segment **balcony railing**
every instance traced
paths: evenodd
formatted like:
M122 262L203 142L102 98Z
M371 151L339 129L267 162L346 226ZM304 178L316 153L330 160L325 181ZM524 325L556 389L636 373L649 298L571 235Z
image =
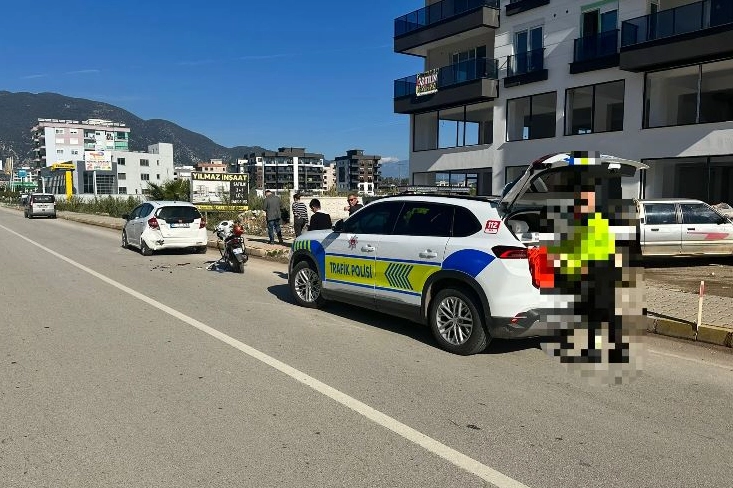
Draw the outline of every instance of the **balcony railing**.
M618 36L619 30L615 29L590 36L585 36L574 40L574 62L580 62L587 61L598 58L613 55L618 53Z
M544 69L544 48L529 51L508 56L507 61L507 76L510 77L530 73Z
M394 35L397 37L451 18L482 7L487 7L499 9L499 0L443 0L412 12L397 18L394 22Z
M718 0L706 0L689 4L628 20L622 23L621 46L624 47L683 34L699 31L726 24L733 23L733 2Z
M498 60L486 58L476 58L439 68L438 72L437 83L438 89L444 88L459 84L482 79L498 79ZM399 98L407 96L416 95L417 75L413 75L394 81L394 98Z

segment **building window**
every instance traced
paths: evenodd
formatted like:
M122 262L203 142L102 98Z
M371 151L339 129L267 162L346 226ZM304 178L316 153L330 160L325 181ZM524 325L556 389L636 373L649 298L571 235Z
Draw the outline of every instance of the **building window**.
M556 112L557 96L555 92L507 100L507 141L515 141L554 137L556 133Z
M156 179L158 180L162 179L160 177L160 174L156 174Z
M645 81L644 128L649 128L691 124L720 122L733 120L733 60L723 61L648 73Z
M118 180L126 180L126 173L118 173Z
M514 54L511 60L507 75L510 76L519 75L532 72L543 69L543 58L544 54L543 45L543 26L540 25L525 29L515 32L514 39Z
M64 150L62 149L57 149L56 152L57 155L62 155L64 154Z
M150 177L149 174L141 173L140 176L141 181L149 181Z
M528 167L528 165L519 165L515 166L509 166L505 167L505 185L513 182L522 176Z
M83 172L83 193L94 194L94 172Z
M55 134L64 134L64 132L65 132L63 128L56 128L55 130Z
M70 143L72 145L78 145L79 143L79 139L77 138L70 138L69 144Z
M117 160L117 164L120 165L125 165L125 158L118 158Z
M140 166L145 166L145 167L149 166L149 160L147 159L141 159L140 162Z
M594 85L574 88L566 90L565 123L565 135L575 135L623 130L624 100L624 80Z
M71 151L71 155L78 155L79 153L79 151L77 150L72 149Z
M71 134L78 134L78 129L70 129L69 132Z
M413 151L419 151L478 145L489 144L493 143L493 107L489 102L456 107L428 113L416 114L413 119Z
M96 176L97 190L97 194L113 194L113 190L115 187L115 181L113 175L107 175L99 174Z
M119 187L118 192L120 194L127 194L127 188L125 187Z

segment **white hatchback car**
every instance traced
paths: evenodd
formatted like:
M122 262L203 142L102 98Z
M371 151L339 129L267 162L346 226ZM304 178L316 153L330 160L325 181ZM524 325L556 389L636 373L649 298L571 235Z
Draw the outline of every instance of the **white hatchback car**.
M131 214L122 216L126 221L122 231L122 246L126 248L132 246L138 248L143 255L149 256L155 251L166 249L174 249L193 248L199 253L205 253L207 249L208 238L205 220L197 208L189 202L169 201L148 201L135 208Z
M382 198L368 204L344 221L338 221L331 230L307 231L294 241L289 267L289 285L295 301L304 307L320 307L328 300L340 301L428 324L438 344L447 351L465 355L481 352L492 338L516 338L551 334L539 322L541 311L549 306L532 277L528 259L528 245L539 239L540 212L567 171L575 171L573 156L558 153L534 162L501 200L460 196L404 195ZM642 164L606 156L600 160L609 176L632 175Z

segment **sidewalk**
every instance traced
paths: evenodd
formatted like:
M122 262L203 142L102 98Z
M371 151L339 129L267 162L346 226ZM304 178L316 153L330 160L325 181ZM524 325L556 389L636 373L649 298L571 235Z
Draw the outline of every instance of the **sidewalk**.
M667 336L687 339L729 347L733 347L733 298L729 298L710 295L705 296L703 309L702 324L696 334L695 327L697 321L698 303L698 295L653 285L646 285L647 315L647 331ZM248 236L246 245L249 255L285 263L289 261L292 239L284 239L284 245L267 243L267 236ZM58 212L58 217L68 220L121 230L124 222L121 218L74 213L75 212ZM209 247L216 248L218 242L212 237L208 242Z

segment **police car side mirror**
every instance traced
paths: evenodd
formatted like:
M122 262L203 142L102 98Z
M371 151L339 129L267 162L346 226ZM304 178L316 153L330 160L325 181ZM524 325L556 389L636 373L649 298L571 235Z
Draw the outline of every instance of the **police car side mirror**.
M343 231L344 223L343 219L340 219L333 225L332 230L335 232L339 232L339 233Z

